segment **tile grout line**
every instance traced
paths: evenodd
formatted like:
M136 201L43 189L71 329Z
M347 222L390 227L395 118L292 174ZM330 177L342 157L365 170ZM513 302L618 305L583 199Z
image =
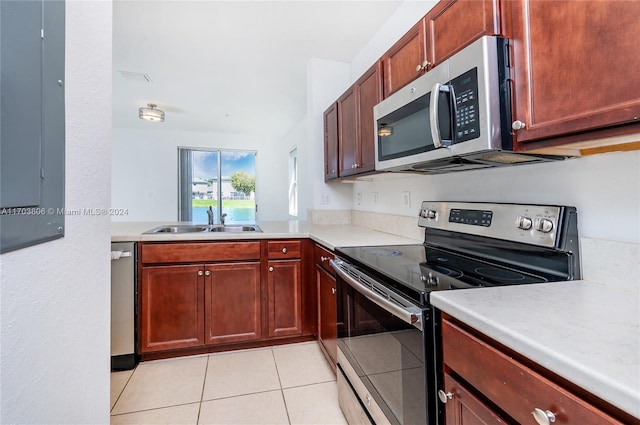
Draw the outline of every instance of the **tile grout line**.
M110 417L113 410L117 404L125 390L125 389L131 380L133 376L133 375L137 369L137 365L135 366L133 370L129 376L129 377L122 388L122 389L119 393L117 398L113 405L110 409ZM110 385L111 387L111 382Z
M274 363L278 379L280 390L281 395L284 405L288 423L291 425L291 419L289 413L287 404L283 389L277 362L275 357L275 353L272 347L271 349L272 356Z
M207 375L208 371L208 366L210 358L209 354L208 356L207 354L207 361L206 363L204 377L202 386L201 397L199 404L198 413L196 423L196 425L200 424L199 423L199 422L201 411L205 388Z
M147 408L139 410L127 412L124 412L111 415L112 417L128 415L146 412L171 408L190 405L198 403L199 402L186 402L188 403L183 403L171 405L157 407Z

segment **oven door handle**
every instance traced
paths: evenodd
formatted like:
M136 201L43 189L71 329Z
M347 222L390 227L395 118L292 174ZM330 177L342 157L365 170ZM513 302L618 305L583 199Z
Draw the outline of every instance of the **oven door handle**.
M388 299L377 293L348 274L339 266L340 260L335 261L333 259L329 261L331 266L342 279L352 287L368 299L406 323L412 325L422 331L422 311L416 307L414 311L409 310L405 307L392 300Z

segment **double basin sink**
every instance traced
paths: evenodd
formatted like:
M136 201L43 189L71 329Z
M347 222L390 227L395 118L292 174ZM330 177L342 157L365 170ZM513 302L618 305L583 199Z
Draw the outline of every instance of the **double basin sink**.
M258 225L166 225L153 228L143 233L147 234L168 233L176 234L187 233L221 232L232 233L255 232L263 232Z

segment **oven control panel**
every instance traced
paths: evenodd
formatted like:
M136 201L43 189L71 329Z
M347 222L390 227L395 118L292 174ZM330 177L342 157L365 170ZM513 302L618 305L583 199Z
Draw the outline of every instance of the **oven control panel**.
M554 247L558 244L561 232L563 217L568 207L536 205L512 204L469 203L457 202L432 202L424 201L419 212L419 226L495 238L548 247Z

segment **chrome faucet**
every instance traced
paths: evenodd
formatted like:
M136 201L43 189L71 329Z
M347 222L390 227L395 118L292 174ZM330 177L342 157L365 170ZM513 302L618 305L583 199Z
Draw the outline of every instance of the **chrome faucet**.
M214 220L213 215L213 211L211 206L210 205L207 211L208 219L208 225L213 225Z
M225 219L227 215L227 213L222 213L220 221L222 226L223 225L224 227L225 223Z

